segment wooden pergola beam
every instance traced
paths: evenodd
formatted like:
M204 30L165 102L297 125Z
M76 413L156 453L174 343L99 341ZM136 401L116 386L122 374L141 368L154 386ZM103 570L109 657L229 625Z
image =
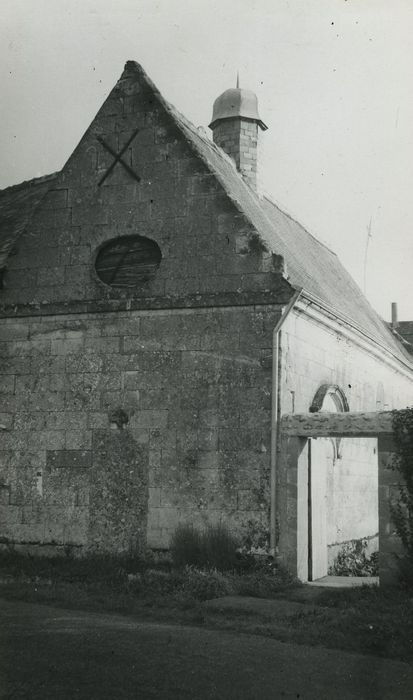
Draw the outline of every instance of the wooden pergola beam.
M352 437L356 438L375 437L392 434L392 412L387 410L382 412L354 412L332 413L323 412L285 415L281 417L280 426L282 436L315 438L320 437Z

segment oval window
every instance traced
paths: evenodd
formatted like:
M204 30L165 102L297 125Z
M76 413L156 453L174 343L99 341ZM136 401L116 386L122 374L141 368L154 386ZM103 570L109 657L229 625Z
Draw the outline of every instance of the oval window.
M162 256L159 246L153 240L140 236L133 235L118 238L109 242L102 247L97 256L95 266L97 275L105 284L116 287L135 287L154 278L160 264Z

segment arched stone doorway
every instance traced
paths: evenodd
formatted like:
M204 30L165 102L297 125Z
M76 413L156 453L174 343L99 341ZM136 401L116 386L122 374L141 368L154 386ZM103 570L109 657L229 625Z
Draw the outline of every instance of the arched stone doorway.
M311 438L309 442L309 526L309 580L315 580L325 577L340 551L350 550L359 542L373 550L378 548L378 504L377 443L376 439L332 437L334 438ZM324 385L317 391L310 408L310 413L345 413L349 411L349 406L343 390L336 385Z

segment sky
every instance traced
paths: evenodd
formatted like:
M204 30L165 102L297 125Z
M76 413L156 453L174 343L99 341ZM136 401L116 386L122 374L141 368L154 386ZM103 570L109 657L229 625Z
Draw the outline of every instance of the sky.
M409 0L173 0L0 0L0 83L2 90L0 113L0 188L61 169L119 77L127 60L138 60L165 97L197 126L210 124L213 100L228 87L234 87L238 70L241 86L257 92L260 115L269 128L261 137L259 169L262 188L280 206L335 251L378 312L389 321L391 301L398 302L399 320L413 320L413 213L411 205L413 182L413 101L411 71L413 55L413 3Z

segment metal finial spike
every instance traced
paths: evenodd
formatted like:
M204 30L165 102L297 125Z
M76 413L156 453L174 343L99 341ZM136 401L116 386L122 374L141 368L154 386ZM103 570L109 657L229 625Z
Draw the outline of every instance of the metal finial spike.
M237 77L236 88L239 89L239 71L237 71Z

